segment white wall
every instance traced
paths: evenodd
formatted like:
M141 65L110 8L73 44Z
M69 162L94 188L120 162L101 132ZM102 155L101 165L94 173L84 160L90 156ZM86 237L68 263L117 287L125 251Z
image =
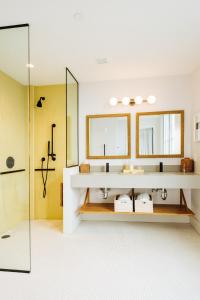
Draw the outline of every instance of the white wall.
M191 156L191 144L190 140L191 130L191 122L192 90L192 81L191 76L173 76L169 77L164 77L114 81L106 81L94 83L80 83L80 127L79 136L80 164L86 160L86 141L85 116L88 114L101 114L131 112L132 124L132 162L137 165L150 164L158 164L161 160L166 164L179 164L181 159L135 159L135 125L136 121L135 116L135 112L167 110L178 110L182 109L185 110L185 156ZM112 107L109 104L109 99L114 96L120 98L124 96L129 96L133 97L139 95L146 97L151 94L155 95L157 98L157 103L153 105L145 104L132 107L126 107L122 106ZM105 164L105 160L90 160L91 165L100 165ZM126 160L110 160L111 164L115 165L120 164L124 164Z
M193 95L192 116L191 123L193 127L193 118L196 113L200 113L200 69L194 73L192 78L193 80ZM192 224L200 234L200 190L195 190L193 191L192 192L192 200L191 205L192 203L192 209L195 213L195 217L190 220ZM200 143L198 143L194 142L193 135L191 135L192 147L192 151L193 157L195 161L195 167L196 171L200 172Z
M191 76L172 76L170 77L165 77L114 81L108 81L92 83L80 83L80 95L79 112L80 116L79 121L79 139L80 163L86 161L86 129L85 127L87 114L99 114L120 113L131 112L132 142L132 163L136 165L154 165L162 161L166 164L173 165L180 164L180 159L175 158L169 159L135 159L135 138L136 116L136 112L154 111L173 110L185 110L185 156L191 156L191 121L192 91L192 80ZM144 104L131 107L126 107L122 106L112 107L109 104L109 99L112 97L122 98L124 96L128 96L133 97L139 95L146 97L152 94L157 97L157 101L155 105ZM177 203L179 200L179 196L178 191L169 191L168 203ZM90 165L102 165L109 160L89 160ZM121 165L128 162L125 160L111 160L110 161L111 165ZM100 192L95 189L91 195L91 200L96 202ZM160 202L160 195L154 195L154 202ZM187 192L188 205L190 206L190 193Z

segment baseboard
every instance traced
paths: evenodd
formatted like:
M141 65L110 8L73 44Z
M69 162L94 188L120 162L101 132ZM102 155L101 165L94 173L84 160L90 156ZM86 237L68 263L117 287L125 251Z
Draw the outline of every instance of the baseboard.
M139 216L133 215L135 216L124 215L126 216L120 215L108 215L104 214L100 215L84 214L82 215L81 216L81 220L96 221L120 221L125 222L123 221L130 222L157 222L162 223L160 222L169 223L189 223L190 221L189 217L187 216L178 216L180 217L174 216Z

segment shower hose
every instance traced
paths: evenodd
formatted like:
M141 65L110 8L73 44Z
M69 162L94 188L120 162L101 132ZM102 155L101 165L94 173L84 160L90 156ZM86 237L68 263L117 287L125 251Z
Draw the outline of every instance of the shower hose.
M49 161L49 156L48 154L47 160L47 164L46 173L44 170L44 164L45 158L43 157L41 161L42 161L41 170L42 174L43 186L43 198L47 197L46 196L47 191L46 186L48 177Z

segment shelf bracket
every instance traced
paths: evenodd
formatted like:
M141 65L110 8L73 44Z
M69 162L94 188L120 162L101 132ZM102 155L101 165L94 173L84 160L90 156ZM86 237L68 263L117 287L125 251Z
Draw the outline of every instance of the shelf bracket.
M183 190L184 189L180 189L180 208L183 208L183 206L186 211L188 208L185 196Z
M84 206L88 205L86 204L89 203L90 197L90 189L88 188L87 187L86 194L83 206Z

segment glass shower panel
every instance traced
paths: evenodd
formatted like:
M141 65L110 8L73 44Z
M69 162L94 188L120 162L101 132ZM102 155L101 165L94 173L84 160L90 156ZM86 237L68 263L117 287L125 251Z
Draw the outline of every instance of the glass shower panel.
M66 86L67 118L66 122L67 128L67 160L66 167L71 167L78 166L79 164L78 142L79 129L78 128L78 116L79 112L78 111L79 101L78 96L79 98L79 86L78 82L74 76L69 70L67 67L66 72Z
M29 64L29 25L20 25L0 28L0 125L0 270L24 272L30 272L31 268L30 259L30 222L29 161Z

